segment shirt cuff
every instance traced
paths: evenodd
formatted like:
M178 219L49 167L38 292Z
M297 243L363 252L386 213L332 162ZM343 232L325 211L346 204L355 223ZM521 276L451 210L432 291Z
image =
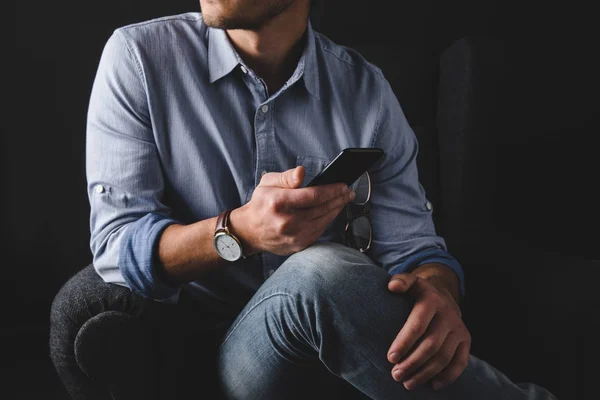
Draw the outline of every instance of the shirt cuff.
M428 249L413 254L407 258L400 264L392 268L389 272L391 275L409 272L421 265L429 263L437 263L444 264L455 272L459 281L461 297L465 295L464 272L459 262L447 252L438 248Z
M128 287L134 292L145 297L155 300L168 303L177 303L181 287L173 287L161 281L161 276L159 260L156 254L158 244L161 234L170 225L179 221L155 214L148 214L128 226L121 243L119 255L119 268Z

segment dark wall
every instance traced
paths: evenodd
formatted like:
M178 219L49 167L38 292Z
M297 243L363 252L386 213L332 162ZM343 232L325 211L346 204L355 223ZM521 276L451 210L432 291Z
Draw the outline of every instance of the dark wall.
M544 224L553 209L573 208L573 218L564 213L557 225L539 232L536 245L554 247L568 255L582 252L593 258L597 251L597 204L591 194L598 181L596 150L589 138L597 133L597 102L588 101L597 93L593 86L598 66L591 61L598 48L592 40L591 12L569 2L554 10L548 4L525 7L495 0L450 2L438 0L403 2L389 1L325 0L317 12L316 28L339 43L355 48L382 69L391 82L411 124L418 126L431 124L435 116L437 99L438 57L447 46L465 34L482 34L495 36L505 43L515 59L524 59L523 68L516 62L512 66L520 71L509 89L515 91L513 112L503 123L507 135L501 146L520 147L520 163L531 157L533 168L519 182L515 193L499 193L501 200L513 206L520 201L520 193L530 201L538 196L547 201L523 205L520 214L511 214L497 222L505 231L526 219L528 226ZM4 334L16 338L16 383L25 389L24 396L44 393L51 398L64 396L47 358L48 314L52 298L68 277L90 262L88 223L89 208L85 192L84 147L87 103L96 68L104 43L116 27L154 17L199 10L196 0L148 1L129 0L89 2L67 0L62 2L29 1L16 3L15 52L5 63L11 73L6 77L10 103L6 111L2 144L3 268L9 272L7 285L16 322L2 330ZM568 154L577 153L582 156L568 158L571 174L565 175L560 158L555 161L544 159L560 153L566 142ZM538 142L523 132L537 132ZM548 170L535 169L541 164L554 166ZM40 377L32 387L29 379L33 376Z

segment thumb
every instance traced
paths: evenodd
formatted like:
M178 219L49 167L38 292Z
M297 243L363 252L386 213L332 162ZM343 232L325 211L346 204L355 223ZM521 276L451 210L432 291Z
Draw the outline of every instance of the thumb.
M388 288L391 292L398 293L406 293L410 288L414 286L418 279L416 275L409 273L403 273L397 274L392 276L388 284Z
M274 187L287 188L291 189L299 187L302 183L304 178L304 169L302 166L298 166L298 167L291 169L285 171L281 173L268 173L263 176L260 183L263 186L269 186Z
M298 188L303 182L305 171L303 166L298 166L293 169L288 170L284 172L284 174L289 173L290 178L288 179L287 180L288 184L287 188Z

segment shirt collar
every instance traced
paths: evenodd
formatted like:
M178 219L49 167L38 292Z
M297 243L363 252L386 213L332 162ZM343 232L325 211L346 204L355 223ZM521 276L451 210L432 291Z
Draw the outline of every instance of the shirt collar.
M225 31L221 29L208 28L208 65L210 82L213 83L231 72L239 64L244 64L231 43ZM290 80L295 80L302 76L307 90L316 97L319 98L319 78L317 66L316 43L316 36L309 21L307 28L307 34L306 45L295 72ZM294 79L294 75L298 76Z
M208 31L208 65L210 82L213 83L231 72L239 63L240 59L228 38L225 31L221 29L209 28Z
M303 79L306 87L309 92L316 97L319 98L319 79L317 59L316 42L317 39L309 20L307 31L307 40L305 49L301 59L304 64Z

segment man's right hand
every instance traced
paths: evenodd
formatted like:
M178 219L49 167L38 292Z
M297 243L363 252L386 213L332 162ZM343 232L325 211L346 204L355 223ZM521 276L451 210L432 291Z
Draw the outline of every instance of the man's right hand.
M232 231L242 242L246 255L264 251L280 255L288 255L302 250L315 243L328 226L343 209L346 204L354 199L355 193L342 183L300 188L304 177L304 168L300 166L281 173L268 173L264 175L248 203L232 211L230 221Z

